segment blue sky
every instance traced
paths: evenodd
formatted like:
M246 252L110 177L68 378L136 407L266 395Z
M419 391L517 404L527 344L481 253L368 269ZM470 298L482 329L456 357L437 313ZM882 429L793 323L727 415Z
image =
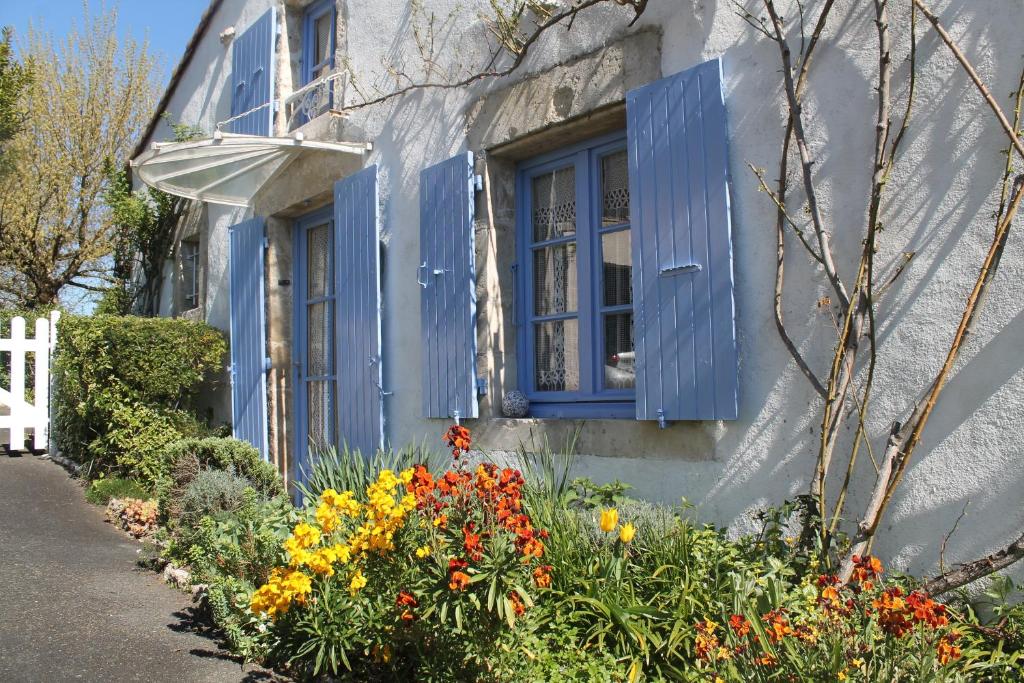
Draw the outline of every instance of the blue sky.
M179 60L209 0L93 0L89 0L89 12L96 14L103 7L116 8L118 12L118 32L122 35L129 34L140 41L145 37L149 39L151 51L158 56L162 73L165 81ZM12 26L17 34L24 35L30 21L37 28L41 28L57 37L63 37L74 21L80 25L84 16L82 0L0 0L0 25Z

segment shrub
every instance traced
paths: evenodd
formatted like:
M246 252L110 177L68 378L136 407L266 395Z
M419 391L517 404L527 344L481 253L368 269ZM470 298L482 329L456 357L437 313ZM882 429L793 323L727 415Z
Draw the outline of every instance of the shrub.
M58 326L58 348L53 368L57 391L55 426L59 447L66 456L106 472L132 475L147 485L153 485L163 474L159 453L166 444L186 436L197 436L207 429L189 408L200 383L219 369L227 346L221 332L205 324L178 319L101 316L64 316Z
M113 498L132 498L147 499L151 497L151 493L135 480L118 477L106 477L94 480L88 484L85 494L86 500L91 503L105 506Z
M251 489L252 485L249 480L236 474L232 466L227 470L208 469L204 468L187 484L178 504L177 524L183 528L194 529L203 517L231 513L241 507L246 489Z
M107 520L125 531L134 538L142 538L151 534L157 530L157 507L155 499L144 500L136 498L113 498L108 503L106 512Z
M285 494L283 482L275 466L261 460L259 452L248 443L234 438L215 437L179 439L167 444L162 450L159 457L161 475L157 488L162 519L176 519L180 513L179 505L186 490L195 478L205 469L230 471L245 480L266 499Z

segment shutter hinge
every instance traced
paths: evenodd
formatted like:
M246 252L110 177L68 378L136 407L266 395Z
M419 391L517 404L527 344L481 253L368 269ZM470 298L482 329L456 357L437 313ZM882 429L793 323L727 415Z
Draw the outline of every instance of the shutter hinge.
M265 372L272 370L272 359L269 357L265 357L263 363L263 368Z
M666 429L668 426L665 415L665 410L660 408L656 411L658 416L657 419L659 429Z
M478 396L486 396L488 388L487 385L487 379L483 377L478 377L476 381L476 388Z
M475 190L479 192L483 190L483 182L482 175L476 174L474 177L474 184Z
M452 418L456 426L460 425L460 411L456 408L452 413Z
M269 249L270 244L269 239L268 237L263 237L262 240L262 245L264 249Z

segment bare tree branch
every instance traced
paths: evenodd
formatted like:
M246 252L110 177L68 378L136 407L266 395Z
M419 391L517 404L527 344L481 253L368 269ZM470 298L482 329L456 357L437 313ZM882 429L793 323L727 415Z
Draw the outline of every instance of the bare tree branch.
M987 556L959 566L955 569L943 573L925 582L923 588L931 595L935 596L943 594L1004 569L1023 559L1024 559L1024 533L1018 538L1007 546Z

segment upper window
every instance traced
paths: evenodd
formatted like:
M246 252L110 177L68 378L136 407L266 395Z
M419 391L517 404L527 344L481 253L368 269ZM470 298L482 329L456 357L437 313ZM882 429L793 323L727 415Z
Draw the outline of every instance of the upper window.
M199 244L197 240L182 240L181 245L181 260L183 277L182 281L183 301L184 310L189 310L195 308L199 305Z
M522 274L518 295L522 300L519 331L520 383L533 403L535 416L632 417L635 381L628 171L624 135L619 134L546 155L521 165L518 172L517 205L520 250L517 272Z
M335 0L321 0L307 8L304 15L303 44L304 48L303 65L303 85L308 83L328 73L334 66L335 22Z

